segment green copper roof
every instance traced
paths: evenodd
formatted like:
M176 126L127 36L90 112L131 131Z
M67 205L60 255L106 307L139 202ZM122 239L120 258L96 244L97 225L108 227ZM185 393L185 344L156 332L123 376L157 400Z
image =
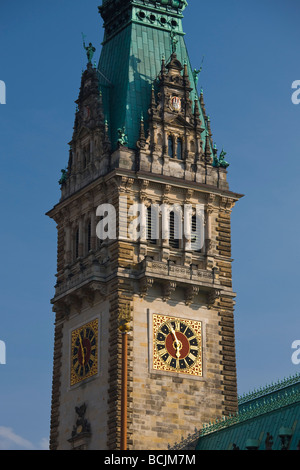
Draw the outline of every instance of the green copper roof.
M185 6L186 2L166 0L157 1L147 0L105 0L99 10L104 20L105 34L98 68L100 84L102 92L105 116L108 122L113 148L117 140L117 130L124 127L128 138L128 147L135 149L139 134L141 117L143 115L147 131L148 110L150 105L152 84L160 72L162 56L168 61L172 53L171 32L175 32L178 39L176 53L178 58L182 63L187 62L189 76L193 89L191 96L192 100L199 98L184 38L184 33L182 27L182 10ZM205 125L202 111L199 112L203 127ZM115 8L118 3L119 8ZM199 63L194 66L199 67Z
M250 440L255 441L258 446L258 450L264 450L266 446L267 433L273 437L273 442L272 449L277 450L281 449L282 443L280 436L282 428L289 429L291 433L291 440L289 446L289 450L295 450L300 443L300 374L297 374L284 380L252 392L239 398L239 410L236 414L213 422L203 426L201 430L190 436L186 439L172 447L172 450L185 450L189 447L198 450L233 450L235 444L241 450L245 450Z

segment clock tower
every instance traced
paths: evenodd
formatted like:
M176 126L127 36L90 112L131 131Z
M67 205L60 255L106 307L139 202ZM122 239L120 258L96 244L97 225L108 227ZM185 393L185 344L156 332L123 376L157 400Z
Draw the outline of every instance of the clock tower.
M181 0L104 0L99 10L104 22L105 33L98 68L93 63L94 45L86 46L88 62L82 76L67 169L61 173L61 201L47 214L56 222L58 234L57 253L57 280L52 301L55 314L55 326L50 448L54 450L77 449L98 450L163 450L205 423L237 411L237 393L234 324L235 295L232 289L231 228L230 219L232 209L241 196L228 188L225 152L219 152L213 143L210 122L206 112L203 94L197 91L197 71L190 63L185 43L182 22L186 2Z

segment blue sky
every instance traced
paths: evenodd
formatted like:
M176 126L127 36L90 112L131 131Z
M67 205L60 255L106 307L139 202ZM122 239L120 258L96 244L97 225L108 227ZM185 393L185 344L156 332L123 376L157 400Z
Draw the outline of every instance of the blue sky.
M232 226L234 269L234 289L237 293L236 314L236 337L239 393L243 393L300 371L291 361L291 342L300 339L298 294L299 290L300 191L299 186L300 160L300 106L292 104L292 82L300 79L298 54L300 6L298 0L211 0L207 2L191 0L185 12L184 28L192 66L198 68L204 55L204 67L199 79L199 87L203 86L207 112L210 116L213 137L219 148L225 148L229 162L229 181L232 190L246 195L233 209ZM0 449L46 449L49 432L52 369L54 316L49 302L54 293L56 265L56 230L54 222L44 215L58 201L60 170L66 166L74 119L75 105L79 90L81 73L87 61L82 45L81 31L96 45L98 59L103 35L102 22L97 10L100 0L54 0L48 2L37 0L0 2L0 80L5 81L7 89L7 105L0 105L0 196L2 229L0 233L1 261L1 294L0 339L6 342L8 364L0 366Z

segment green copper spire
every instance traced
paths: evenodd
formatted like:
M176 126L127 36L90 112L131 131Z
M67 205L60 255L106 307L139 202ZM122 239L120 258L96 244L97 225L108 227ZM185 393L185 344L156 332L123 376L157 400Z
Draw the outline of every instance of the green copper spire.
M104 22L105 33L98 68L99 81L103 96L104 113L108 120L108 125L113 148L117 147L119 135L118 129L126 129L128 147L134 149L140 133L140 117L143 113L145 129L147 132L148 112L151 102L152 86L161 71L161 59L164 55L167 64L170 59L172 52L176 51L177 58L182 64L186 61L188 74L192 86L191 101L198 100L197 81L189 60L182 27L183 11L187 5L187 1L177 0L104 0L99 10ZM199 105L201 122L205 124L200 103Z

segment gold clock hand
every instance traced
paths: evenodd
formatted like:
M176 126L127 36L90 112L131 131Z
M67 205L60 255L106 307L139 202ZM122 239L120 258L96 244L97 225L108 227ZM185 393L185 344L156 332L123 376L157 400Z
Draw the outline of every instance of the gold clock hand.
M177 345L176 357L179 359L181 355L180 349L181 350L179 341Z
M173 335L175 339L176 345L176 356L179 360L181 354L180 351L181 347L180 349L180 343L178 339L175 331L171 324L169 324L169 326Z
M84 349L83 347L81 335L79 333L79 338L81 347L82 357L82 365L84 365L85 361Z

